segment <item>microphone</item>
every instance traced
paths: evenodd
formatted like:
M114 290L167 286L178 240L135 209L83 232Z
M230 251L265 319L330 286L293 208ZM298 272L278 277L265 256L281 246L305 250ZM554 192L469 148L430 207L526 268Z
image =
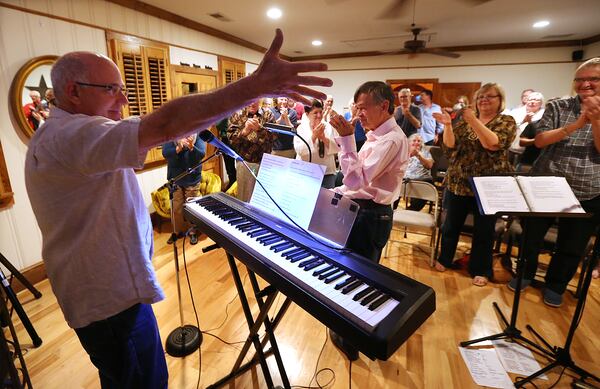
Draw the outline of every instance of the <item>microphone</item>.
M318 140L318 150L319 156L320 158L324 158L325 153L325 149L324 142L322 140Z
M297 136L298 134L294 131L292 126L290 126L266 122L268 123L264 123L263 127L270 132L278 133L280 134L293 136Z
M234 159L239 161L243 161L243 158L236 153L235 151L218 139L208 130L204 130L199 133L199 137L204 141L210 144L216 148L223 153Z

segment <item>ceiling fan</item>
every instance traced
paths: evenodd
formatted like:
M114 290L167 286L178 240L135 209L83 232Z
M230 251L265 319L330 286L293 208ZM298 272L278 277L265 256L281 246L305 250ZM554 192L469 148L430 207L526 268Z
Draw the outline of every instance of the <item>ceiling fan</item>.
M413 35L413 39L404 42L404 49L388 52L382 52L382 54L390 55L407 54L427 53L452 58L456 58L460 57L460 54L439 48L426 48L426 41L418 39L418 37L423 28L416 27L414 23L411 26L411 31Z

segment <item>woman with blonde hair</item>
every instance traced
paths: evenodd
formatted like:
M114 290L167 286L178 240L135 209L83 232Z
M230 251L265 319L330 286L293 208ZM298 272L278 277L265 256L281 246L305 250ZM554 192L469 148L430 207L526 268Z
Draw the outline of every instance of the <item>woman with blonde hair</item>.
M449 165L445 179L446 189L444 203L447 213L441 229L441 251L435 266L438 271L443 271L452 266L461 229L469 212L473 213L474 223L471 253L468 269L473 279L472 283L477 286L485 286L492 273L492 253L495 216L480 215L469 179L476 176L497 174L512 171L507 158L506 151L515 137L516 129L516 122L511 116L501 114L505 107L505 94L501 86L495 83L486 83L475 93L476 109L464 108L461 117L454 126L450 115L446 112L434 114L435 119L444 124L443 141L443 149L448 157Z

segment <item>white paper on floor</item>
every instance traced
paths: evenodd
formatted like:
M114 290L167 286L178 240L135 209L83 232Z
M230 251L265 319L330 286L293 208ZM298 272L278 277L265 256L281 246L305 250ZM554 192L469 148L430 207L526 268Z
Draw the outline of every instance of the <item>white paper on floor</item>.
M535 359L533 354L530 350L515 342L509 342L504 339L492 341L501 362L507 372L514 373L523 376L529 376L540 370L541 367ZM536 378L547 380L549 378L545 375L541 375Z
M503 367L494 348L482 349L471 349L460 347L458 348L467 366L474 381L477 385L495 388L514 388L513 383Z

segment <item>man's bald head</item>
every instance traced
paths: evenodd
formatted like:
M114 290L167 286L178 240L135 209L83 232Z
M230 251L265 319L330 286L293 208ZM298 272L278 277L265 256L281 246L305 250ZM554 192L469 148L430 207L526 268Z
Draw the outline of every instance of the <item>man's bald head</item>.
M110 67L116 67L113 61L109 58L101 54L83 51L77 51L68 53L60 57L53 66L51 72L51 77L54 93L58 101L65 97L66 88L69 83L77 81L82 82L89 82L91 73L95 72L101 67L109 66Z

